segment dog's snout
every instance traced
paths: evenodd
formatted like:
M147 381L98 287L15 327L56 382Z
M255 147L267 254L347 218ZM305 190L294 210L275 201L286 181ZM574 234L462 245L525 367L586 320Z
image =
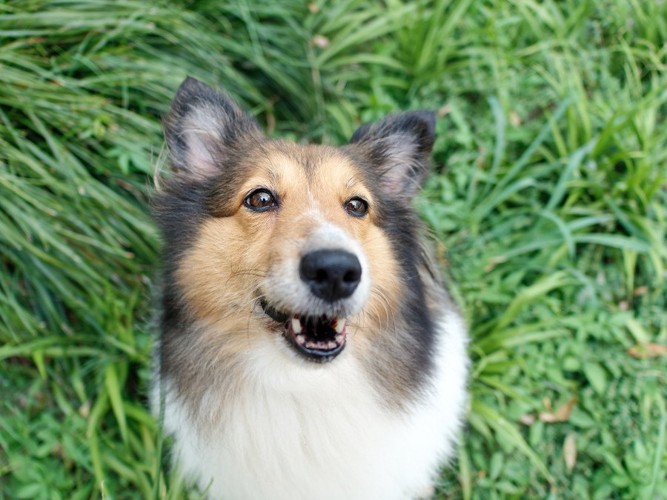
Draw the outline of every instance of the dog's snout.
M355 254L342 250L317 250L304 255L301 260L299 270L302 281L307 284L313 294L320 298L331 302L351 296L359 284L362 272L361 264Z

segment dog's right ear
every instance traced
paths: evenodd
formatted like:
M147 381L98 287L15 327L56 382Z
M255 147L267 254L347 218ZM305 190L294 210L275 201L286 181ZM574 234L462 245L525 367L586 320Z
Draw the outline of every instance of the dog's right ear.
M261 139L262 134L254 118L244 112L227 96L191 77L187 77L179 88L173 101L170 112L164 121L164 129L172 167L175 171L182 171L200 178L205 178L218 172L225 164L225 159L240 142Z
M365 158L369 166L378 176L379 186L387 195L408 198L412 198L415 194L426 176L429 156L435 140L436 115L429 111L410 111L387 117L379 122L361 126L353 135L349 144Z

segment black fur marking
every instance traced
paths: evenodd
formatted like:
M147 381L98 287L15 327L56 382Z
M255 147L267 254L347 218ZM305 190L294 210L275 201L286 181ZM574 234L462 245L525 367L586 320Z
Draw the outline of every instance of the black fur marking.
M190 181L186 179L174 178L168 180L162 192L153 198L153 212L163 239L162 257L163 271L161 324L160 366L163 375L167 375L170 368L176 365L165 357L178 351L178 348L173 346L174 342L187 331L190 321L180 295L180 290L176 284L175 274L180 262L191 243L195 239L200 226L208 214L206 209L207 189L204 183Z
M410 202L426 174L428 158L435 139L435 114L424 111L415 111L390 117L376 124L362 126L353 134L350 145L343 149L366 176L365 183L372 191L375 202L376 222L387 234L401 269L402 313L403 323L398 328L404 328L412 342L401 342L402 355L392 355L389 343L382 345L382 338L376 347L375 371L388 373L390 369L395 377L397 369L406 387L421 387L431 372L433 348L435 341L435 326L419 270L431 268L421 251L421 239L422 225Z
M392 246L402 273L401 280L402 297L401 302L403 324L398 328L405 328L406 334L410 336L413 342L400 346L404 351L403 355L395 357L388 366L394 366L402 360L406 360L401 368L409 388L420 388L431 373L433 349L435 342L435 327L419 270L426 265L420 252L420 236L422 225L412 208L408 205L384 200L376 195L376 209L379 213L377 222L386 233ZM377 357L381 359L388 354L378 345Z

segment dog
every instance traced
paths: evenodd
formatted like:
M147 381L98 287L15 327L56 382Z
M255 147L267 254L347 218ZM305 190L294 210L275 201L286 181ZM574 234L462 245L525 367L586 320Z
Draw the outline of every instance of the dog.
M466 407L467 360L465 323L441 281L412 203L425 176L435 136L435 114L424 111L403 112L357 129L348 144L340 148L268 139L256 122L228 96L188 76L177 91L164 126L170 168L155 197L155 216L163 238L161 312L151 399L154 413L162 417L164 433L173 436L173 459L178 472L212 499L411 499L431 495L439 469L453 455Z

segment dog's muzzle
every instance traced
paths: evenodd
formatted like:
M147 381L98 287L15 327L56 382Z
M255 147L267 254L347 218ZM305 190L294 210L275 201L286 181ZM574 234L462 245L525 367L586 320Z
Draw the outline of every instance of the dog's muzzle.
M320 362L333 360L345 347L347 338L346 319L334 311L344 311L340 304L353 295L361 282L362 266L356 255L341 249L322 249L309 252L302 257L299 264L299 278L313 297L329 305L332 313L326 313L304 310L287 311L278 309L269 303L266 298L260 298L260 304L265 314L275 322L273 327L281 329L284 337L295 350L307 359Z

